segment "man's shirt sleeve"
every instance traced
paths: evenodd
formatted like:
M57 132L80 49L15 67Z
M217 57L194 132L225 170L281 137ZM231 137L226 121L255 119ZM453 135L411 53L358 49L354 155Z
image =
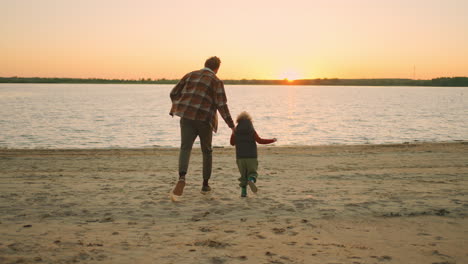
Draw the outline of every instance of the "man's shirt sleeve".
M223 82L221 81L220 80L216 86L216 102L217 108L220 113L222 117L230 128L232 128L235 126L229 111L229 109L227 105L227 99L225 91Z
M173 102L179 98L180 98L181 94L181 92L186 82L186 79L187 75L181 79L171 91L170 93L170 97L172 101Z

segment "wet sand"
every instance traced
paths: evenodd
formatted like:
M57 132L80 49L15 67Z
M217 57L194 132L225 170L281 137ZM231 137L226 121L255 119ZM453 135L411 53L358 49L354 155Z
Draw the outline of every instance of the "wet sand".
M201 194L201 152L194 146L184 195L171 199L170 193L176 182L178 149L74 150L0 150L0 263L294 263L468 263L468 143L461 142L390 145L288 147L259 147L259 165L258 194L241 199L237 179L238 175L233 148L214 148L212 192L206 195Z

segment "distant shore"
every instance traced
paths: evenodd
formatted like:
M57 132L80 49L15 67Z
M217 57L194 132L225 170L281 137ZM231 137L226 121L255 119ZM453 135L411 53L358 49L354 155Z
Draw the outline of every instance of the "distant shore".
M467 261L468 203L468 143L428 143L383 145L267 147L259 147L258 194L241 199L237 180L238 176L234 147L215 149L213 158L212 193L201 195L202 155L198 149L193 150L184 195L171 198L170 193L176 181L178 153L177 148L73 150L30 150L0 149L0 263L11 263L239 263L463 263Z
M319 78L315 79L283 80L268 80L246 79L235 80L229 79L223 80L225 84L236 85L319 85L342 86L429 86L464 87L468 87L468 77L441 77L428 80L403 79L399 78L360 79ZM90 78L52 78L30 77L0 77L0 83L60 83L83 84L175 84L180 80L176 79L160 79L142 78L137 80L133 79L112 79Z

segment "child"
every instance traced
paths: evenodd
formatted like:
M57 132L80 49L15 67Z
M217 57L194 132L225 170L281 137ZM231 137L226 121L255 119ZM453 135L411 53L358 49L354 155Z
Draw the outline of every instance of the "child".
M257 156L257 149L256 142L260 144L268 144L276 142L277 138L269 139L263 139L258 136L253 126L251 117L248 113L244 111L237 116L237 125L235 131L231 136L230 143L231 145L236 146L236 160L241 177L239 178L241 190L241 197L247 197L247 189L246 187L248 184L253 193L257 193L256 180L258 175L257 172L258 163Z

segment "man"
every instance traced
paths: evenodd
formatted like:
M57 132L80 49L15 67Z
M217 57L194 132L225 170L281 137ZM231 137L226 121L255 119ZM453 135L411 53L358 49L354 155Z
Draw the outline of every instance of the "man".
M172 107L170 111L170 115L176 115L180 117L181 144L179 156L179 180L173 191L173 195L182 195L185 184L185 178L188 168L192 146L197 136L200 138L200 142L203 155L203 178L202 193L210 192L209 180L211 176L212 166L212 132L217 132L217 111L219 111L226 124L234 131L235 126L229 111L227 104L227 100L223 82L216 76L221 62L219 58L214 56L206 60L204 69L191 72L185 75L171 91L170 96L172 103Z

